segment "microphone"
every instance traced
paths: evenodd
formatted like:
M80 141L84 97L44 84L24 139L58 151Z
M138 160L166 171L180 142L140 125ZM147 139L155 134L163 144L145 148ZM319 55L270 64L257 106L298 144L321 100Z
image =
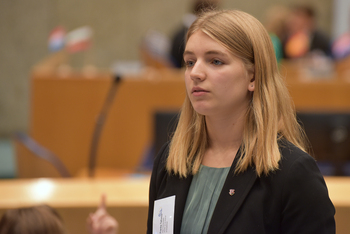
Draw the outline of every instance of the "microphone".
M24 146L36 156L48 162L56 168L56 169L62 177L71 177L71 176L68 170L58 156L48 149L44 147L37 142L29 136L23 132L19 132L15 134L16 139L21 142Z
M88 176L90 177L94 177L96 164L98 146L100 139L101 134L104 124L113 101L118 88L122 80L121 76L118 74L114 76L113 82L108 92L108 94L101 110L96 121L91 143L90 150L88 166Z

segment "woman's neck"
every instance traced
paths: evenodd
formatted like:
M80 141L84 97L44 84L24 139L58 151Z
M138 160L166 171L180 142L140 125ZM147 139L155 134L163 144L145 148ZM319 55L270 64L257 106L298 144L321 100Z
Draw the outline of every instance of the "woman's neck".
M207 166L218 167L226 167L231 165L242 142L245 115L243 114L238 116L220 117L206 117L206 122L207 130L209 141L209 145L207 150L204 156L202 164Z

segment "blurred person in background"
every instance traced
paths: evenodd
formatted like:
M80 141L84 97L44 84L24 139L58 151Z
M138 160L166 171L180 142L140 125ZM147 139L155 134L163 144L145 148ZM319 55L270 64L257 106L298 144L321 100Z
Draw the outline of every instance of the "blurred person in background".
M350 32L349 32L342 34L340 37L335 40L332 46L332 52L335 59L343 59L349 56L350 54Z
M57 211L48 205L36 205L38 206L15 208L17 209L10 209L5 212L0 221L0 234L68 234L69 232L65 229L63 221ZM107 213L106 206L106 196L103 195L99 206L95 213L89 215L87 222L87 227L90 234L118 234L118 222L111 216Z
M183 62L183 54L185 47L185 39L188 29L195 20L200 13L216 9L218 7L220 0L194 0L193 3L192 8L192 12L187 14L183 16L182 24L180 28L175 32L172 38L171 45L170 58L172 62L174 67L179 68L183 67L184 63Z
M272 41L276 57L278 63L280 63L284 56L282 42L286 40L287 34L287 21L289 14L289 9L283 6L273 6L266 11L265 16L265 26L269 34Z
M49 206L45 205L39 205L37 206L20 208L7 210L0 220L0 234L68 234L64 227L63 222L57 211Z
M329 37L323 32L317 28L316 23L316 17L314 9L312 7L304 5L299 5L292 7L287 24L288 35L284 43L284 54L285 58L299 58L304 57L311 52L316 52L322 54L322 55L332 57L331 49L331 45Z

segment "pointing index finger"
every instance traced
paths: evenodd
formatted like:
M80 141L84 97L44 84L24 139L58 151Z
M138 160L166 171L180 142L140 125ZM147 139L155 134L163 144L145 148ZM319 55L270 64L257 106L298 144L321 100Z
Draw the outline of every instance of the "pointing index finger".
M101 200L98 208L99 209L106 211L106 194L102 194L101 196Z

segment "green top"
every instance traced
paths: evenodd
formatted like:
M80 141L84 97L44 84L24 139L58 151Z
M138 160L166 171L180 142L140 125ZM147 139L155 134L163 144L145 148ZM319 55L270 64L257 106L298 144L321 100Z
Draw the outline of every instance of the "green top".
M216 204L229 171L231 167L223 168L214 168L201 165L198 173L193 177L187 198L183 216L181 229L181 233L192 234L206 234L208 230L212 215L214 211Z

